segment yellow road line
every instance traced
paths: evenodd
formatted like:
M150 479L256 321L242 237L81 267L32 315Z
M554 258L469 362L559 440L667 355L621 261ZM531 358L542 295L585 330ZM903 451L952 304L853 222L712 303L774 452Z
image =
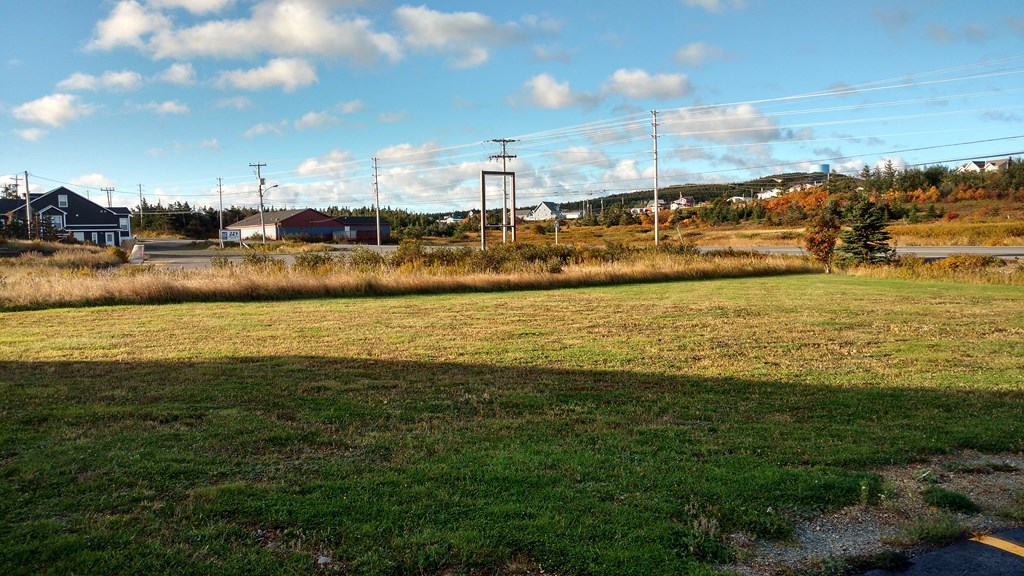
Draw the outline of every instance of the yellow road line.
M1004 540L985 535L981 535L970 539L971 540L1003 550L1019 556L1024 557L1024 547Z

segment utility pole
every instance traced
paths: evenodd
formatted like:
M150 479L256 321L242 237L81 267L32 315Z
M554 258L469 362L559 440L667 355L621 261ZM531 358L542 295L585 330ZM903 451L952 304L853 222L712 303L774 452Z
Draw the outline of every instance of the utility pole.
M108 208L112 207L112 193L115 189L111 187L102 188L101 186L100 190L106 193L107 197L108 204Z
M657 119L658 111L654 110L650 112L654 115L652 124L653 128L654 156L654 236L655 246L659 245L659 211L658 194L659 190L658 173L658 123Z
M144 211L143 210L144 203L143 192L143 186L140 182L138 185L140 201L139 208L140 219L139 228L140 233L143 228Z
M256 173L258 182L259 206L260 225L261 225L262 244L266 244L266 232L263 208L263 188L264 180L261 176L261 168L267 165L264 163L250 163L249 166L256 168Z
M27 239L31 240L31 219L30 196L30 190L27 169L24 173L25 189L25 199L26 221L26 231Z
M218 177L219 210L219 227L218 234L219 238L220 248L224 249L224 243L223 236L222 232L224 228L223 223L223 205L222 178Z
M507 176L503 176L503 197L502 220L502 231L503 243L507 241L507 230L509 223L509 212L507 182ZM507 144L517 142L515 139L493 139L492 142L497 143L501 145L501 154L496 155L492 155L488 158L496 160L500 158L502 161L502 171L506 173L507 169L506 161L510 159L515 159L517 155L508 155L506 149ZM514 218L514 213L515 207L512 205L512 218Z
M380 209L379 193L378 174L378 160L375 156L373 159L374 181L373 185L375 198L376 220L377 246L381 246L381 232Z

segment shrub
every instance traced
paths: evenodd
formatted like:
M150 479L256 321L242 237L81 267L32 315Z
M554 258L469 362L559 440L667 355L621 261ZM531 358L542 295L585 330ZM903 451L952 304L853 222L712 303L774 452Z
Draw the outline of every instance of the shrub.
M956 517L948 513L941 513L936 515L918 519L904 527L897 539L897 543L904 545L927 544L937 546L944 546L955 542L967 535L967 528L958 521Z
M268 254L262 252L250 251L243 256L243 265L248 267L262 269L266 271L281 271L284 267L284 262L274 258Z
M806 250L817 260L823 264L825 273L828 274L832 272L832 264L835 248L839 237L840 227L839 219L835 214L835 210L829 210L823 209L807 227L804 242Z
M106 253L112 256L118 260L122 263L127 263L129 260L129 254L124 250L118 247L114 246L110 246L105 249Z
M928 504L935 507L958 512L973 513L979 511L979 507L965 495L958 492L947 490L935 485L927 487L922 494L924 501Z
M932 264L936 268L943 271L955 272L960 271L982 271L989 268L1002 266L1004 261L996 257L988 255L977 255L960 254L956 255L951 255Z
M382 269L385 263L385 259L383 255L377 252L364 247L358 247L351 255L348 260L348 265L361 271L378 271Z
M332 253L323 251L300 253L295 255L293 267L299 270L303 270L313 272L326 270L334 266L335 260Z
M211 257L210 261L213 268L218 269L229 269L233 267L232 263L226 256L219 255Z

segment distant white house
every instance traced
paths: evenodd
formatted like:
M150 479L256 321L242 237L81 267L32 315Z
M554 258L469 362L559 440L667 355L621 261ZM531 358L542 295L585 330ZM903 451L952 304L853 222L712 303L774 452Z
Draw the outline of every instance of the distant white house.
M987 172L1005 170L1012 165L1012 159L1008 158L989 161L971 161L957 168L956 172L960 173L979 172Z
M456 218L453 214L445 217L438 220L438 223L442 225L456 225L462 222L463 220Z
M527 221L545 221L563 217L559 208L558 205L551 202L541 202L538 206L531 210L523 219Z
M735 196L728 198L728 202L736 204L737 203L748 203L752 201L751 199L746 197L740 196Z
M755 195L758 200L766 200L778 197L783 193L782 189L777 187L769 190L760 192Z

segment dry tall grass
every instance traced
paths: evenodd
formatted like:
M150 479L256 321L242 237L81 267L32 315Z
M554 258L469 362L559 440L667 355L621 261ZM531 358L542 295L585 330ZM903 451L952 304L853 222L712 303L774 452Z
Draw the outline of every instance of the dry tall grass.
M1010 262L990 256L968 255L952 255L944 259L931 262L915 257L902 257L890 265L859 266L847 269L843 272L849 275L875 278L940 281L948 281L981 284L1024 285L1024 266L1018 262Z
M887 228L898 245L905 246L935 245L954 246L1024 246L1024 222L1011 220L992 222L944 222L898 225L891 225Z
M284 267L279 265L229 266L197 271L182 271L132 267L114 271L76 270L12 275L4 279L1 275L0 309L19 310L55 307L207 301L237 301L321 297L347 297L456 292L541 289L631 283L818 272L819 268L806 258L727 252L709 255L643 254L622 262L571 264L551 273L544 264L526 271L508 272L444 273L439 268L407 268L331 266L326 268Z

